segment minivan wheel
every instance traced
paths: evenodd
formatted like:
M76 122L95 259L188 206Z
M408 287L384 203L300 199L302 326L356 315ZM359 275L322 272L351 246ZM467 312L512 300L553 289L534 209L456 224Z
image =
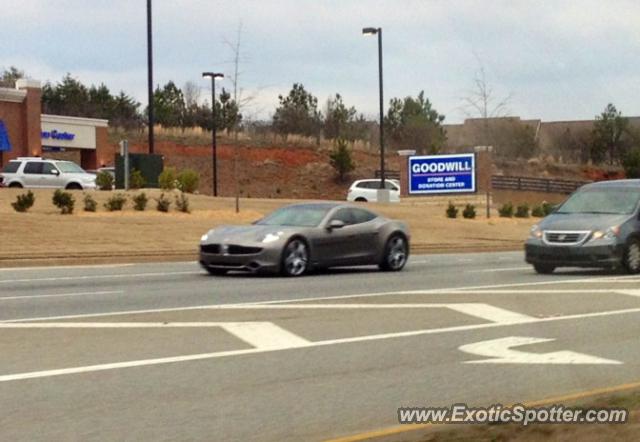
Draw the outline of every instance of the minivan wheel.
M539 274L552 274L556 267L552 265L548 264L542 264L538 263L533 265L535 271Z
M630 240L625 249L624 255L623 262L624 267L628 273L635 274L640 273L640 240L636 239Z

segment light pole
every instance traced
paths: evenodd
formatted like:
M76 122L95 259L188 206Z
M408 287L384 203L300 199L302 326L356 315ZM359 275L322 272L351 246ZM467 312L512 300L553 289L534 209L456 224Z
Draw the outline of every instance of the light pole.
M212 168L213 190L213 196L217 196L217 147L216 140L217 124L215 100L215 81L224 78L224 75L221 73L207 72L203 72L201 77L211 77L212 93L212 116L213 120L212 133Z
M147 0L147 30L148 80L148 117L149 131L148 135L149 153L154 154L154 126L155 122L154 109L153 84L153 62L152 39L152 0Z
M378 35L379 81L379 101L380 121L379 125L380 129L380 189L385 189L385 172L384 149L384 120L383 97L383 72L382 65L383 67L382 50L382 28L367 27L362 29L362 33L365 35Z

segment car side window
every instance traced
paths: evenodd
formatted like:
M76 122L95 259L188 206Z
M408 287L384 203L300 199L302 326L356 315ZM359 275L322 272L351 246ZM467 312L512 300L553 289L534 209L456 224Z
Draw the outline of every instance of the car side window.
M385 188L389 190L393 190L397 191L398 190L397 186L393 183L389 181L385 181Z
M43 163L42 168L42 173L44 174L51 175L52 173L52 171L57 171L57 170L53 164L49 163Z
M354 224L358 224L367 222L372 220L377 217L375 214L369 211L364 209L354 208L355 209L350 209L352 213Z
M24 173L27 174L41 174L42 172L42 164L44 163L38 162L27 162L27 163L24 168Z
M16 173L21 163L17 161L12 161L5 165L5 166L2 171L4 173Z
M335 214L331 217L331 220L339 220L345 223L345 225L349 225L354 224L354 222L351 209L343 208L338 210L337 210Z
M356 185L357 188L361 188L368 189L369 187L369 183L367 182L361 182Z

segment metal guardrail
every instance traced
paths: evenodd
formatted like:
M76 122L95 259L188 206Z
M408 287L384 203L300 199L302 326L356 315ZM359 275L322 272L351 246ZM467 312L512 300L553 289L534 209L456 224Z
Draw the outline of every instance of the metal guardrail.
M527 191L568 194L573 192L582 185L589 183L589 181L563 180L555 179L547 179L526 177L510 176L492 175L492 189Z

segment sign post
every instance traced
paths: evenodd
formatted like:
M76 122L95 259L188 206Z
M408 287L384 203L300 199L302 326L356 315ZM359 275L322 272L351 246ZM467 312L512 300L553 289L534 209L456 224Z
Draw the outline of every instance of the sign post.
M474 154L453 154L447 155L413 156L408 159L408 169L409 182L408 191L409 195L429 194L476 193L476 163Z
M122 140L120 143L121 155L124 160L124 186L125 190L129 190L129 175L130 177L129 168L129 159L128 140Z

